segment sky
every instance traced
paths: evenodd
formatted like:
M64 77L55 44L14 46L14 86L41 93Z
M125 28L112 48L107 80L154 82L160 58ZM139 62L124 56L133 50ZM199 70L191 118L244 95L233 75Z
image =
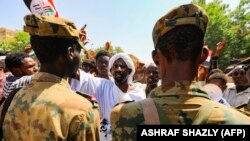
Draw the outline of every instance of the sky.
M138 57L142 62L147 63L153 62L152 61L151 53L153 49L152 30L156 21L170 10L178 5L190 3L192 0L54 0L55 7L59 13L59 17L65 18L74 22L79 30L84 24L87 24L86 31L89 42L86 46L87 48L94 49L104 45L106 41L111 41L111 45L121 47L126 53L130 53ZM0 5L0 26L14 30L23 30L24 20L23 22L23 17L30 12L22 0L1 0ZM223 3L226 3L230 5L230 9L233 9L238 4L240 0L223 0Z

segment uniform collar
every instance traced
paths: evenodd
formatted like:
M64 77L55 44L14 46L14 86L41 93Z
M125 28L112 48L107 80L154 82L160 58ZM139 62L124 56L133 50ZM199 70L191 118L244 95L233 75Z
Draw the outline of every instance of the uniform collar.
M65 78L62 78L52 74L43 72L40 72L36 73L32 79L32 80L40 82L48 82L57 83L59 84L67 87L70 88L70 86L68 82Z
M204 90L203 92L202 87L198 82L194 81L175 81L175 86L174 86L168 90L164 91L162 91L161 86L158 87L153 90L152 91L150 95L154 97L154 96L158 97L167 96L186 95L195 96L199 96L204 97L209 99L208 95Z

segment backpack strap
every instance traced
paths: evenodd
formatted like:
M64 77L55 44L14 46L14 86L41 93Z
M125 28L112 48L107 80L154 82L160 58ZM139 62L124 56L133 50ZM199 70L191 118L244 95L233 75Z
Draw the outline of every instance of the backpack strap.
M0 125L0 138L2 141L3 137L3 131L2 127L3 129L3 124L5 116L11 103L11 102L13 99L15 95L21 88L16 88L18 89L14 89L5 100L3 104L3 107L1 112Z
M160 124L160 122L158 112L155 104L153 99L151 98L147 98L144 100L140 101L140 105L141 104L144 116L145 124L150 125L157 124L155 125Z
M6 98L5 99L4 95L0 101L0 107L2 105Z

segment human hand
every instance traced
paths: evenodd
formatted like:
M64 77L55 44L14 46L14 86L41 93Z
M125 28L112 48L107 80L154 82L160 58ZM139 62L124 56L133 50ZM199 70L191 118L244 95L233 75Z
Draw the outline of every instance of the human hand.
M85 24L80 30L79 34L80 38L80 41L84 42L86 39L86 33L85 29L87 25Z
M226 44L226 40L224 36L221 41L218 43L217 44L216 51L215 52L215 56L219 56L219 55L221 51L225 46Z
M221 41L218 43L217 44L216 51L221 51L225 46L227 41L226 40L224 36Z

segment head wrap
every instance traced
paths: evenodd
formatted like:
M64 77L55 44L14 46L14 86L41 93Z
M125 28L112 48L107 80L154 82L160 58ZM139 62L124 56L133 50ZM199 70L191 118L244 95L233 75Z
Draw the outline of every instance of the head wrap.
M109 64L108 68L111 73L111 69L115 61L121 58L126 64L128 68L132 70L130 74L128 75L127 82L128 84L132 83L133 79L133 76L135 72L135 69L134 64L132 60L129 56L128 54L124 53L120 53L116 54L110 58L109 63Z

